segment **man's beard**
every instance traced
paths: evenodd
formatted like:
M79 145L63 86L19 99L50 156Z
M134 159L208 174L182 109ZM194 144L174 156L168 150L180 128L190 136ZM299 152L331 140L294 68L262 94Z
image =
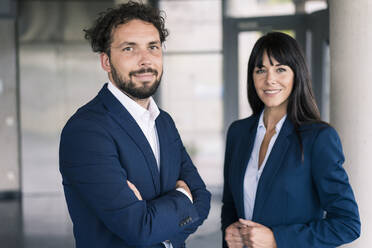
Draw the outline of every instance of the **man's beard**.
M145 99L153 95L156 91L160 84L162 76L162 73L159 78L160 79L157 79L158 73L158 71L154 69L150 68L145 68L135 71L131 71L129 74L129 80L125 80L116 70L114 66L111 63L111 70L112 78L117 87L124 93L128 95L132 98L139 99ZM136 87L136 85L132 80L132 76L133 76L141 73L153 73L155 77L155 83L154 81L150 87L146 85L151 83L149 82L144 82L143 85L144 86Z

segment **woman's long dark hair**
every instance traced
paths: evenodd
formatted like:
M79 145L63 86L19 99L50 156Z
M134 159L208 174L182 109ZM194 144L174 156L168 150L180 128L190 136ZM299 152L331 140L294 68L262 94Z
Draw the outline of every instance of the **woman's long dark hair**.
M278 32L271 32L261 37L255 44L250 56L248 64L248 75L247 80L248 86L247 88L248 100L254 114L260 114L264 108L264 104L259 98L254 85L253 78L253 74L255 66L261 66L264 52L266 52L269 58L273 58L281 64L289 66L294 71L294 77L293 88L288 100L287 113L287 117L293 124L300 142L301 151L303 156L303 151L301 137L299 134L299 127L304 124L321 122L320 115L314 96L312 89L309 71L303 54L296 40L286 34Z

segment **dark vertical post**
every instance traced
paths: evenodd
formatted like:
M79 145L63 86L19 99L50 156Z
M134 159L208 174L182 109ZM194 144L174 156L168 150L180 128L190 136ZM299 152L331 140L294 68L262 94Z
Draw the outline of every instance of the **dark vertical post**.
M0 214L0 247L14 248L23 247L22 214L21 187L20 122L20 111L19 107L20 91L18 75L17 17L16 8L17 4L17 0L0 0L0 54L0 135Z
M16 0L4 0L0 2L0 48L1 52L0 61L0 144L0 156L1 160L0 173L0 198L12 198L19 196L21 191L20 172L20 139L19 98L18 62L17 49L16 7Z
M227 16L227 0L222 0L223 28L223 107L224 115L223 113L224 121L223 125L225 133L226 133L228 126L235 120L239 117L239 96L238 91L239 87L238 82L238 39L236 23L234 19Z
M326 43L329 39L329 14L328 10L324 10L317 12L313 13L308 17L308 21L310 29L312 33L312 59L311 72L312 76L313 88L316 100L321 113L325 110L323 95L326 91L325 90L326 84L330 82L325 81L324 73L326 69L325 60L326 53L325 47Z

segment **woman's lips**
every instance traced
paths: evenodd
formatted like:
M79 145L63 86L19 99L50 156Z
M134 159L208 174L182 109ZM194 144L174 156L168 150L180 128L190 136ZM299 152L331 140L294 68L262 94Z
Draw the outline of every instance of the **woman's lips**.
M268 95L274 95L280 92L282 90L280 89L272 89L268 90L264 90L264 93Z

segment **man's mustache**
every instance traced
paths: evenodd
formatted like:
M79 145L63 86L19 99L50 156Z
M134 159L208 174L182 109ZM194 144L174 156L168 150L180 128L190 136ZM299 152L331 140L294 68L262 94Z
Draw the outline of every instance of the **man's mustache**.
M152 73L156 76L158 75L158 71L154 69L150 68L142 68L142 69L134 71L131 71L129 74L130 78L132 76L134 76L138 74L148 73Z

